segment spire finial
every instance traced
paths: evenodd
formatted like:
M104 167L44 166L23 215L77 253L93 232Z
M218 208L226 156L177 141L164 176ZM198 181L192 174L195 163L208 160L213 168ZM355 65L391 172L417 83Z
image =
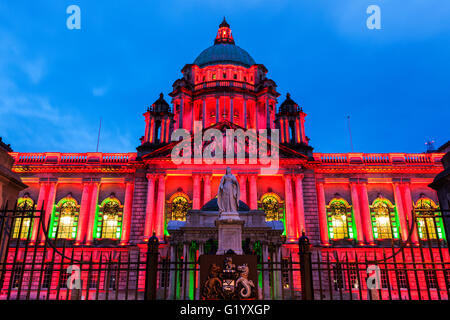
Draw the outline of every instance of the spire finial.
M234 44L234 40L231 33L230 25L229 25L224 17L222 22L219 26L218 32L216 37L215 40L214 44Z
M230 27L226 20L225 15L222 22L219 26L219 28L224 27L230 28Z

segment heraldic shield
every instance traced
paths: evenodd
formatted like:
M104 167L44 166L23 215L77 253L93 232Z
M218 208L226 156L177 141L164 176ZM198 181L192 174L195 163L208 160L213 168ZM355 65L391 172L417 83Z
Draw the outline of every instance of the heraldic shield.
M258 289L257 274L257 255L203 255L199 257L200 267L200 295L202 300L256 300Z

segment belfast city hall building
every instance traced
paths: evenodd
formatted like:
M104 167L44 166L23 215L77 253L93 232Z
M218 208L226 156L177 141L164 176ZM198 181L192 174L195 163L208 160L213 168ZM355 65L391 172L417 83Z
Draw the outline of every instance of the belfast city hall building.
M448 297L450 274L445 228L440 214L437 192L429 186L442 169L443 152L416 153L320 153L320 146L312 146L305 130L308 106L299 106L289 94L281 98L265 66L255 61L248 52L236 45L229 24L224 20L220 25L213 45L201 52L193 62L185 65L168 96L161 95L144 113L145 128L136 152L122 153L66 153L52 152L34 153L8 152L13 159L12 170L27 187L20 191L16 206L25 212L34 207L41 215L38 220L24 215L12 225L8 248L4 254L5 261L15 266L2 275L0 297L19 295L58 298L69 294L66 282L68 275L61 269L74 261L81 261L82 298L87 299L110 297L138 298L145 292L146 280L144 268L150 242L157 242L158 271L156 279L157 298L199 299L202 293L199 271L195 266L200 255L217 253L217 191L227 166L238 180L240 191L239 214L242 219L242 247L245 254L257 256L258 298L293 299L307 293L301 289L306 285L299 252L299 243L308 243L314 299L339 297L428 299ZM265 143L266 149L278 152L275 170L263 170L269 165L261 159L225 159L227 145L236 146L234 141L226 141L229 129L246 133L245 142L254 137L259 148ZM199 160L179 147L182 134L184 146L194 146L195 133L203 137L198 146L204 153L218 138L205 137L211 128L223 135L223 150L212 151L216 161ZM365 280L368 265L377 266L380 285L370 296ZM182 156L182 163L174 161L174 154ZM251 153L246 145L244 155Z

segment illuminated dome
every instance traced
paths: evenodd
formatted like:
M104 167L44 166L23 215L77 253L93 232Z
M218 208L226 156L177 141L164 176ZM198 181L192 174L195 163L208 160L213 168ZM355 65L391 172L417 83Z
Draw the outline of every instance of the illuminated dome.
M247 68L255 64L254 59L250 56L248 52L238 46L235 45L234 40L232 36L230 28L224 17L223 23L221 23L215 40L214 45L206 49L195 59L194 63L200 67L204 67L210 65L214 65L222 63L237 65L246 67Z
M216 44L206 49L195 59L194 63L200 67L222 63L232 64L247 67L247 68L255 64L255 62L248 52L241 48L233 44Z

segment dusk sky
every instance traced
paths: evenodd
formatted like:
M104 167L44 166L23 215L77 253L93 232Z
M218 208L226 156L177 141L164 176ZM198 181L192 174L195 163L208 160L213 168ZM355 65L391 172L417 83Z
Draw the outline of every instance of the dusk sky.
M195 59L202 50L212 45L219 25L225 15L231 27L236 44L249 52L256 62L265 65L269 71L267 76L277 82L281 103L288 91L307 114L306 133L315 152L351 152L347 116L351 116L354 152L424 152L426 140L434 139L436 148L450 139L450 0L279 0L275 1L245 0L212 1L76 0L0 0L0 136L17 152L95 152L100 116L103 120L99 152L134 152L145 129L143 114L162 91L170 104L169 93L175 80L181 76L181 68ZM76 3L81 9L81 30L69 30L66 26L66 7ZM381 30L369 30L366 25L368 6L373 4L381 8Z

